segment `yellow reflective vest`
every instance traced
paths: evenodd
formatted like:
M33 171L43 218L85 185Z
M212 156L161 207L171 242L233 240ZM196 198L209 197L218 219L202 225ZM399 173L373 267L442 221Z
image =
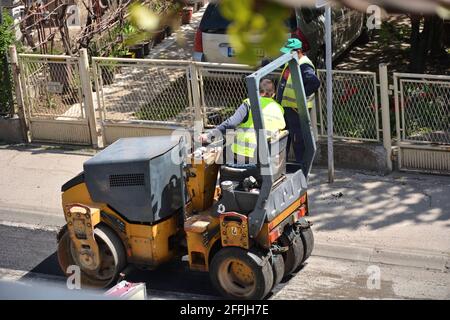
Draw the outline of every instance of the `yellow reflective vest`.
M297 109L297 102L296 100L294 88L293 88L291 75L290 73L283 93L281 104L284 107L289 107ZM310 65L315 71L315 66L307 56L302 56L299 61L299 65L306 64ZM307 98L307 105L308 109L309 109L313 108L315 96L313 94L308 97ZM282 76L288 67L288 65L287 64L283 70L282 74Z
M254 129L254 124L251 111L249 109L248 119L237 127L234 143L230 146L234 154L250 158L255 157L255 152L257 145L257 138ZM261 105L264 124L267 134L273 134L280 130L283 130L286 126L284 118L284 112L283 107L271 98L264 97L260 97L260 101ZM250 105L249 99L245 99L244 103Z

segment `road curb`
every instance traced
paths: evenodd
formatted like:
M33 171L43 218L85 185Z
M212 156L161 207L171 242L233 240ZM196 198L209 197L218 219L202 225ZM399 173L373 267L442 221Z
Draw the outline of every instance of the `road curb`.
M21 227L29 229L38 229L50 231L57 229L65 224L65 220L61 210L54 208L34 208L23 206L5 204L0 202L0 224L15 227ZM53 214L48 214L49 211Z
M7 149L28 152L37 152L58 153L66 155L89 156L91 157L98 153L102 149L95 149L89 146L83 147L66 144L56 144L49 143L45 144L33 143L24 143L12 144L0 143L0 150L4 149L9 150Z
M379 248L375 246L368 247L352 245L323 243L316 241L314 250L312 253L313 256L323 257L365 262L373 264L384 264L422 268L447 272L450 270L450 254L406 249L395 249Z

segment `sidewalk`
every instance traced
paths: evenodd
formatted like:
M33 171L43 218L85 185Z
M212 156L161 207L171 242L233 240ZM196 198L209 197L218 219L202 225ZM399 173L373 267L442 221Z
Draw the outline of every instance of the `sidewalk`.
M149 54L146 58L153 59L189 60L191 60L193 51L195 34L199 25L206 7L205 5L198 11L194 13L190 24L185 25L181 25L179 29L170 36L166 38L159 44L152 48Z
M94 150L87 150L55 146L31 146L19 145L9 146L0 144L0 221L6 221L35 224L46 226L64 225L64 219L62 215L60 189L62 184L83 170L82 164L94 154Z
M363 261L407 265L443 270L448 270L450 251L450 177L404 173L397 172L387 176L377 176L346 170L337 170L335 183L331 185L327 183L327 170L323 168L313 168L309 187L310 219L313 223L316 244L314 255ZM60 186L82 170L82 164L94 154L94 150L52 146L16 146L0 145L0 221L50 227L59 226L64 223L60 201Z

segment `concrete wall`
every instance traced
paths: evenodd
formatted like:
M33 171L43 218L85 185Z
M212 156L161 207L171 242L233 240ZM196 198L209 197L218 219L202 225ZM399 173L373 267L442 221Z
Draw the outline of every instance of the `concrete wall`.
M0 117L0 142L9 143L20 143L24 142L20 122L18 118L14 118L6 119Z
M334 160L336 168L345 168L358 170L371 171L381 174L385 174L389 173L387 166L386 156L387 154L382 144L369 142L358 142L344 141L346 142L334 141ZM327 156L327 141L320 139L317 144L317 151L314 165L327 166L328 157Z

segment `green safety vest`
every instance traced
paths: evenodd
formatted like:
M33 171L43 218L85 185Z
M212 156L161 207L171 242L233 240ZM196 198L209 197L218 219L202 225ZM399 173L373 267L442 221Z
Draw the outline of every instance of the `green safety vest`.
M248 117L247 121L242 123L238 126L234 142L231 146L231 149L235 154L250 158L254 157L257 144L257 138L254 130L254 126L251 109L249 111ZM273 134L280 130L283 130L286 126L284 118L284 112L283 107L271 98L264 97L260 97L260 100L265 129L268 131L268 134ZM249 99L246 99L242 102L250 105Z
M283 94L281 104L284 107L289 107L297 109L297 102L296 100L294 88L292 84L292 79L291 75L289 75ZM310 65L315 71L315 66L307 56L303 56L299 61L299 65L306 64ZM314 104L314 94L313 94L308 97L307 98L307 105L308 109L309 109L313 108ZM283 70L282 75L283 75L288 66L287 64Z

